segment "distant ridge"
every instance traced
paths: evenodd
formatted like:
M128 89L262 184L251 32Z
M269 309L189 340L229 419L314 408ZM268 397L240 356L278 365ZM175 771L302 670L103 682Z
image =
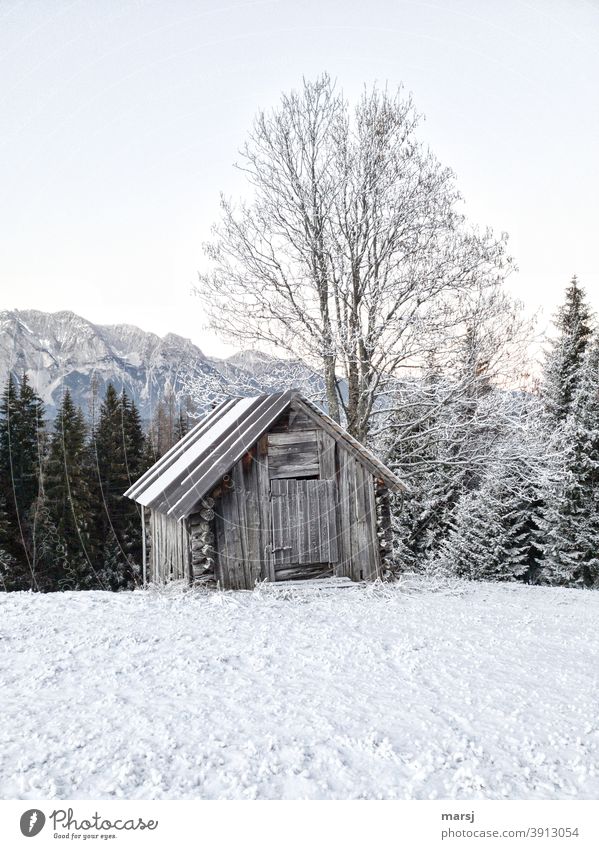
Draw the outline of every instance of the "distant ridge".
M65 387L69 388L75 402L89 415L94 389L102 399L107 383L112 382L119 391L124 388L136 403L144 420L148 421L159 402L170 389L178 396L189 380L202 379L214 384L243 385L245 394L273 390L273 370L283 389L287 379L298 373L316 387L321 379L303 364L280 360L259 352L245 351L226 359L209 358L190 340L171 333L163 337L128 324L106 325L96 324L70 311L50 313L34 310L6 310L0 312L0 382L4 385L10 372L17 378L25 371L45 403L49 417L54 415Z

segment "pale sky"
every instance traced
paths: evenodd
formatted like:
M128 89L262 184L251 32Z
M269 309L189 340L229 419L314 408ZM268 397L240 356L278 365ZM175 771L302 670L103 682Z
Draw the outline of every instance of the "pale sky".
M403 84L427 118L419 133L443 163L455 169L470 221L509 232L511 252L520 269L509 285L532 309L543 307L545 325L575 272L599 312L599 0L437 0L433 2L390 0L195 0L0 0L0 308L70 309L97 323L132 323L161 334L171 331L191 338L209 354L223 353L223 346L205 333L199 303L188 294L203 263L201 246L218 211L219 190L236 197L243 189L243 179L232 167L257 109L275 106L282 92L327 69L351 100L365 83Z

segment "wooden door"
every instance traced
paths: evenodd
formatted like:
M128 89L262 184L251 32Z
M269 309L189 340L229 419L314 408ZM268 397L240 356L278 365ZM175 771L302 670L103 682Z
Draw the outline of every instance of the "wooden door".
M308 576L319 572L318 566L330 566L338 561L336 510L336 488L334 480L273 479L271 483L271 502L273 541L273 556L276 579Z

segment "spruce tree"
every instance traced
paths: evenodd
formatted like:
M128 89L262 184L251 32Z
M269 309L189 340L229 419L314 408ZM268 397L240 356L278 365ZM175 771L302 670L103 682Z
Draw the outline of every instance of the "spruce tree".
M559 477L552 491L546 494L544 509L544 526L546 533L543 581L556 585L581 586L599 586L599 336L595 335L579 370L578 382L562 434L563 458Z
M438 563L446 571L461 577L478 580L497 578L499 565L503 566L505 557L503 531L500 513L494 494L484 487L477 492L464 493L456 509L450 532L441 546Z
M120 398L123 441L124 452L128 483L129 487L144 471L145 439L138 409L132 399L123 391Z
M412 382L396 417L399 436L396 447L391 451L389 462L410 488L396 517L394 524L398 541L398 560L402 569L427 570L437 561L440 548L455 520L454 514L463 494L477 488L481 472L479 458L484 452L484 443L489 437L489 429L495 424L489 416L479 414L482 402L492 392L487 372L488 365L475 330L467 327L456 351L456 364L451 374L443 376L432 358L425 368L422 380Z
M44 506L47 510L44 526L47 533L46 544L53 538L52 576L55 589L85 589L97 585L94 567L95 548L93 539L94 509L90 484L92 469L87 443L87 429L82 411L73 404L70 392L66 389L54 423L46 469Z
M392 521L396 545L396 556L400 569L404 571L419 571L426 556L430 534L426 532L432 522L440 514L434 510L438 494L432 492L438 481L437 475L438 443L432 436L436 422L433 410L437 403L437 374L433 364L429 363L426 375L422 381L405 382L402 388L402 404L398 405L392 424L391 432L393 443L388 453L388 463L409 486L409 491L402 497L400 505L392 502Z
M20 384L18 411L19 415L17 456L15 456L15 448L13 444L13 467L18 469L20 484L20 508L24 511L28 510L38 496L40 491L46 439L45 430L45 415L43 402L37 393L32 388L26 373L23 373Z
M591 315L587 305L584 289L579 286L575 275L566 290L565 301L560 309L554 322L558 333L551 343L545 365L542 394L550 421L556 424L563 423L570 413L578 382L579 373L589 341L591 333Z
M448 572L475 580L505 580L528 579L538 558L536 527L534 520L535 482L529 478L529 472L522 464L494 462L489 467L478 489L464 493L457 507L450 532L442 545L438 563Z
M561 527L570 508L569 469L573 461L571 454L571 436L576 427L572 418L574 402L582 375L582 370L592 333L592 318L583 289L574 275L566 291L565 300L554 321L557 333L550 346L546 358L541 389L545 412L544 420L541 425L546 435L548 460L538 503L536 522L540 530L539 538L542 555L539 565L539 580L556 584L569 584L573 582L574 565L565 550L573 542L560 541L556 523ZM563 525L564 532L569 533ZM563 545L564 553L560 554Z
M24 515L26 530L27 560L32 578L32 587L45 590L44 570L45 566L40 556L41 529L40 522L39 505L44 493L44 485L43 474L47 440L44 405L40 397L32 388L25 372L20 382L19 401L19 408L23 438L21 445L21 455L24 460L22 497L24 506Z
M113 385L109 383L100 410L98 424L93 435L91 447L95 466L94 485L94 497L97 511L96 534L102 545L98 560L98 568L101 574L110 577L110 586L114 590L134 585L138 576L141 541L139 527L140 522L136 505L123 497L125 491L136 476L144 455L143 436L136 408L126 396L119 397Z
M17 566L17 562L14 556L11 552L14 530L11 526L6 508L6 500L0 490L0 590L7 591L13 588Z
M21 532L17 507L13 469L13 443L18 437L18 388L10 373L0 403L0 490L2 501L2 511L3 517L0 526L0 546L14 562L24 559L24 552L22 547L19 543Z
M145 463L146 455L145 439L138 410L132 399L123 391L121 398L121 407L123 444L127 478L125 489L137 480L146 469ZM140 509L136 503L122 497L124 488L121 494L122 522L122 542L125 553L132 568L131 577L135 580L141 572L142 546Z
M30 385L27 375L23 374L19 387L15 385L13 378L9 377L0 406L0 473L8 502L20 518L24 517L39 493L45 440L44 427L45 427L43 403Z
M43 463L45 447L45 428L43 403L30 385L27 375L23 375L18 387L10 376L0 404L0 483L4 497L5 520L0 542L2 548L13 557L11 589L40 589L36 570L37 520L36 504L43 491Z

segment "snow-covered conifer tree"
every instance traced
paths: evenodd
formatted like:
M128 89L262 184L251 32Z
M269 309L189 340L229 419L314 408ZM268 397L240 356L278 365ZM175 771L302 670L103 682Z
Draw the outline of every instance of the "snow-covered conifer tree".
M577 420L583 411L582 398L578 393L586 364L585 359L592 333L592 318L583 289L575 275L566 290L565 300L555 319L557 334L552 341L546 357L541 392L544 408L543 426L548 446L548 461L538 504L537 523L540 529L540 545L543 552L539 580L555 584L570 584L577 581L572 577L580 571L576 565L576 533L572 526L573 519L566 519L575 508L576 476L575 441L579 426Z
M433 357L423 370L422 377L398 382L394 404L396 411L388 429L393 443L387 453L388 461L410 488L395 516L398 556L401 568L421 570L437 563L440 548L457 519L455 512L463 496L478 489L498 444L509 445L510 463L524 459L527 449L510 436L523 414L523 395L495 385L501 381L503 368L511 368L507 353L506 334L501 324L504 313L499 307L491 312L491 320L485 321L486 311L481 304L477 317L456 341L455 357L451 366L441 369Z
M537 543L537 529L534 517L536 490L534 478L529 477L530 469L523 464L510 464L499 460L490 465L478 489L464 493L456 509L450 532L441 547L438 564L445 571L464 577L481 580L512 580L532 577L539 554Z
M557 480L546 493L544 501L543 522L545 533L543 581L551 584L588 586L599 585L599 336L596 335L589 347L579 370L577 384L561 436L563 447L563 457Z
M555 323L558 332L549 349L545 365L542 393L548 415L556 423L563 423L570 412L577 386L579 370L585 355L591 332L591 314L586 302L584 289L580 287L575 275L566 290L565 302L558 312Z
M480 402L478 415L485 421L494 421L484 407L491 405L497 427L486 432L478 444L482 459L474 486L465 487L451 518L448 532L441 544L435 565L447 572L473 579L498 580L535 580L540 557L538 511L541 482L544 477L547 452L542 429L542 408L538 400L526 393L493 390Z

